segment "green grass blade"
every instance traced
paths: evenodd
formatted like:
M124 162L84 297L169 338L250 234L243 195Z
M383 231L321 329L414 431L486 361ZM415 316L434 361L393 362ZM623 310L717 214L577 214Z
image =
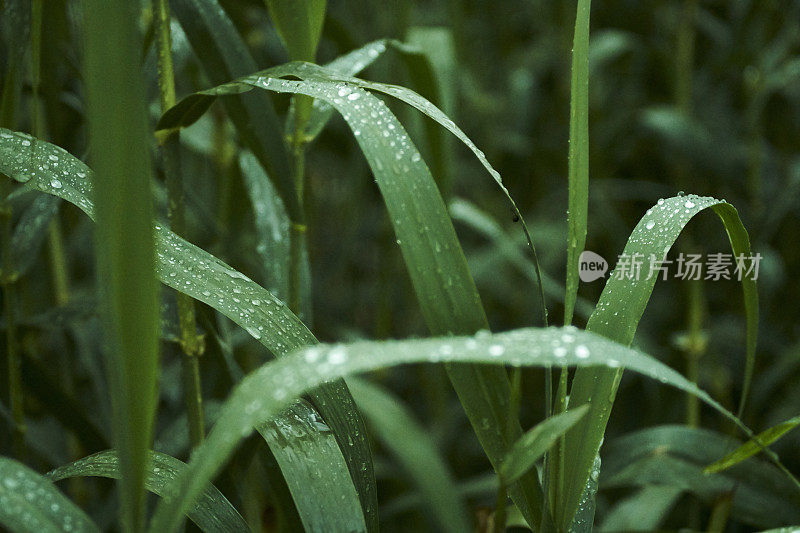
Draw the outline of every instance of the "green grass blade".
M383 54L387 49L388 40L382 39L370 43L341 56L326 64L325 67L333 71L346 76L354 76L369 66ZM334 107L322 100L314 100L312 109L305 128L304 139L306 143L313 141L321 132L335 112ZM287 133L291 134L294 129L294 112L289 112L287 119Z
M388 211L425 320L432 334L471 333L489 327L479 297L440 194L425 163L402 127L385 104L357 85L335 81L337 76L318 66L305 63L291 63L186 97L162 117L158 128L184 126L198 119L218 95L238 94L255 87L280 92L302 94L326 101L337 109L349 124L374 174ZM494 367L482 369L474 366L453 366L447 368L451 380L482 445L492 463L497 466L510 445L522 434L519 425L509 427L505 404L510 396L508 379L504 369ZM538 522L542 507L542 493L535 475L527 475L509 492L530 523ZM276 76L301 77L304 81L280 80ZM429 112L442 114L428 102ZM404 89L400 93L406 96L416 94ZM444 118L452 127L458 129L451 120Z
M194 506L186 514L202 531L210 533L218 532L225 533L249 532L250 530L242 517L220 491L212 485L208 485ZM53 481L82 476L90 476L119 479L120 475L119 457L115 450L107 450L93 454L57 468L48 473L47 477ZM167 486L186 468L186 464L172 456L157 452L151 452L149 466L146 473L145 486L147 490L163 498L167 493Z
M180 22L192 47L208 78L212 83L219 84L254 71L258 68L246 46L230 20L216 0L171 0L170 5L173 14ZM303 221L303 213L294 188L294 183L282 129L269 96L262 94L252 94L228 99L225 103L227 112L245 145L251 150L275 184L292 220Z
M560 437L584 416L588 410L588 406L582 406L574 410L569 410L565 412L548 418L527 431L513 446L500 468L500 473L507 482L515 481L534 466L537 461L545 454L556 441Z
M243 328L277 357L301 346L317 343L314 336L283 302L242 274L201 249L185 241L164 227L156 224L156 274L163 283L216 309ZM0 129L0 171L32 188L58 196L76 205L93 219L94 207L92 200L92 171L83 163L58 147L38 140L33 150L34 139L26 134ZM368 524L377 523L377 503L373 467L364 425L352 399L342 381L334 381L310 393L311 400L335 435L357 488ZM50 166L51 155L60 161L58 168ZM293 419L286 419L286 425L294 425ZM323 457L320 462L330 461L330 457Z
M289 258L290 248L288 236L290 223L283 204L277 192L252 153L244 152L239 157L239 164L245 189L253 209L256 240L256 251L264 276L264 285L271 293L284 302L288 301L289 281Z
M42 195L36 197L22 215L14 230L11 243L13 258L12 263L16 269L12 275L18 277L24 275L37 259L43 243L47 236L49 224L58 211L60 202L58 198L48 195Z
M136 4L122 0L85 0L83 4L88 128L96 174L94 198L97 204L96 254L108 354L116 446L120 451L122 476L120 496L124 529L130 532L143 530L145 505L144 481L148 450L152 442L157 393L158 349L158 314L157 285L153 271L154 255L149 153L147 143L148 133L141 68L139 62L140 39L136 22ZM63 163L52 159L47 165L56 174L60 173ZM51 184L55 188L60 183L56 178Z
M586 404L590 405L590 413L567 434L566 451L568 466L565 472L565 496L562 500L560 517L562 527L568 527L571 523L603 437L623 369L577 370L571 389L570 405L574 407ZM749 239L735 209L723 201L712 198L690 195L660 200L640 221L632 233L623 253L631 256L636 253L647 259L652 253L659 260L663 258L691 218L709 207L720 217L728 234L734 255L750 255ZM597 306L587 325L587 329L626 345L631 344L640 319L650 298L657 276L648 277L645 273L636 279L618 278L612 273L604 289ZM748 389L754 360L758 317L758 305L755 281L745 277L742 282L747 320L746 349L747 366L744 382L744 395Z
M5 457L0 457L0 524L9 530L20 533L57 533L65 531L99 533L99 529L85 513L66 497L47 479L15 460Z
M322 31L325 14L326 0L265 0L270 16L281 39L286 47L291 60L306 61L314 61L317 47Z
M308 531L363 531L367 530L358 494L348 471L347 464L341 454L335 437L307 403L295 402L279 419L267 422L256 428L268 443L282 471L301 518L304 528ZM248 408L257 408L258 400L254 401ZM284 453L287 448L291 448L291 453ZM324 473L320 470L324 464Z
M453 134L472 151L500 188L520 222L533 255L537 275L537 279L541 279L538 260L533 242L526 224L516 204L504 184L500 175L491 165L485 155L466 135L463 131L436 106L420 95L406 88L393 85L371 82L343 75L329 69L312 64L295 62L267 69L208 90L199 92L184 98L174 107L163 115L157 126L158 129L187 126L196 121L208 108L217 96L238 94L249 91L253 87L260 87L281 92L292 92L299 91L300 87L289 82L278 83L274 78L293 76L311 82L324 83L337 82L384 93L400 100L413 107L438 123ZM542 322L547 323L543 290L540 286L540 297L542 308ZM345 101L339 98L343 103L333 105L344 105L351 109L355 103ZM335 94L330 94L327 99L337 99ZM357 126L353 131L361 131ZM369 117L370 122L375 117Z
M764 447L769 445L779 439L788 432L800 425L800 416L792 418L774 426L757 435L755 438L747 442L726 456L711 464L704 469L705 473L715 473L720 472L729 468L760 452Z
M438 450L427 429L421 426L410 411L392 394L376 385L352 377L347 383L361 411L383 446L388 449L406 473L422 497L423 503L436 524L438 531L457 533L472 530L464 502L459 494L451 472Z
M658 426L634 432L612 441L604 448L604 467L601 483L604 488L641 487L655 484L674 487L695 494L711 506L722 493L734 491L731 513L735 518L760 528L771 527L800 521L800 490L774 466L756 457L715 475L703 474L703 467L732 448L732 437L708 430L678 426Z
M213 478L241 440L257 426L274 417L295 397L331 379L399 365L424 362L493 364L497 369L506 364L518 366L605 366L613 368L627 368L694 395L737 425L749 435L753 434L737 418L695 385L675 371L651 357L595 334L568 327L564 328L526 328L498 334L481 333L475 336L438 338L401 341L366 341L349 344L321 345L302 349L293 354L269 363L247 376L234 391L222 408L218 421L205 443L196 450L188 469L176 482L175 499L160 503L152 527L153 531L173 531L180 523L180 516L193 502L206 482Z
M579 282L578 275L579 270L578 259L585 246L587 232L589 165L588 91L589 87L589 27L591 0L579 0L577 10L572 56L571 93L570 106L569 183L568 231L565 307L564 323L568 325L572 320Z

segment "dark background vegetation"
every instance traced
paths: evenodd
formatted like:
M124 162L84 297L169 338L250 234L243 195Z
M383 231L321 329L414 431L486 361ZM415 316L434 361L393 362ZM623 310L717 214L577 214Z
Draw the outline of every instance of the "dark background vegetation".
M800 188L800 2L787 0L611 0L593 5L590 51L590 203L587 248L615 262L637 220L660 198L686 192L726 199L737 208L762 259L759 281L761 321L755 379L744 421L759 431L797 414L800 407L800 267L798 239ZM556 284L548 301L551 323L561 323L565 271L570 52L575 14L574 2L543 0L454 1L330 1L318 58L320 64L377 38L404 39L418 27L434 27L451 46L427 49L437 68L441 94L433 94L499 171L530 225L543 269ZM427 335L381 200L366 163L343 120L336 117L307 154L313 330L321 341ZM28 427L38 444L28 462L42 471L108 446L109 432L95 315L91 224L77 209L63 204L59 218L69 266L70 300L66 306L55 306L46 246L33 269L19 281ZM218 105L198 129L197 142L184 142L190 231L187 238L261 282L252 212L243 187L235 133ZM427 366L393 370L377 376L410 406L435 437L459 480L478 486L471 501L477 508L493 506L489 467L441 369ZM72 1L45 1L42 84L44 130L49 140L82 157L87 153L78 15ZM457 217L456 226L494 331L538 324L531 262L513 262L497 243ZM702 285L704 348L700 350L698 383L731 409L739 399L744 363L744 320L741 290L734 280ZM659 281L634 343L682 372L687 373L688 282ZM468 151L454 141L449 146L450 174L436 177L449 198L467 201L501 224L503 237L525 256L523 235L494 183ZM605 442L637 428L686 421L685 396L630 374L623 381ZM199 317L209 342L201 364L210 418L230 387L219 355L223 338L247 368L263 360L260 345L204 308ZM185 459L187 447L179 385L179 349L165 339L157 446ZM288 60L261 0L222 0L262 69ZM387 530L422 527L426 523L408 497L409 486L377 443L375 450L383 519ZM717 218L706 213L691 223L672 253L691 249L703 253L730 252L725 233ZM209 86L185 39L176 32L175 51L179 96ZM542 371L529 370L524 373L523 426L539 421L544 413ZM664 526L684 526L689 512L698 527L704 524L715 496L698 499L687 491ZM415 87L402 61L390 51L361 77ZM108 515L116 500L96 497L100 481L79 481L68 488L97 515ZM800 473L800 434L794 433L773 446L791 471ZM414 111L390 103L426 156L423 121ZM151 46L142 59L154 121L158 114L155 57ZM625 490L603 490L601 482L597 522ZM701 426L724 432L729 429L716 414L702 410ZM604 281L581 285L580 296L593 305ZM9 454L11 432L0 430L0 452ZM695 41L693 54L681 54L681 34ZM583 305L574 322L582 327L592 306ZM33 131L28 112L24 112L18 129ZM21 108L27 110L31 84L25 83ZM277 95L277 106L285 110L289 101ZM3 379L3 407L8 396Z

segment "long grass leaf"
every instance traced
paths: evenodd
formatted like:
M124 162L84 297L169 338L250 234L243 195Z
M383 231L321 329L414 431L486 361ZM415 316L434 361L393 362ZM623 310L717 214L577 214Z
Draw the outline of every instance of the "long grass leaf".
M395 397L378 386L352 377L346 381L360 409L367 419L370 426L382 444L396 459L420 493L424 504L437 526L437 530L456 533L472 530L465 505L457 490L452 474L427 430L421 426L408 409Z
M346 462L330 429L306 402L296 402L277 419L265 423L256 428L268 443L282 471L306 531L366 531L367 529L358 494L349 474ZM255 401L246 408L254 408L259 402Z
M162 117L158 127L176 127L189 124L198 119L218 95L238 94L254 88L305 95L325 100L339 111L350 126L373 172L384 199L424 317L429 329L435 334L471 333L489 326L450 219L428 168L402 127L385 104L356 84L333 81L339 78L321 67L305 63L291 63L186 97ZM448 366L448 373L476 433L491 462L497 466L511 444L522 433L519 424L509 426L505 405L510 394L507 376L503 369L466 366ZM541 515L541 490L535 476L527 475L511 488L510 494L530 522L536 522ZM283 80L264 75L292 75L305 81ZM443 116L434 106L417 95L418 99ZM403 89L402 95L415 93ZM452 128L458 128L445 117Z
M704 468L706 473L713 473L720 472L729 468L760 452L763 448L779 439L788 432L800 425L800 417L794 417L770 428L759 434L753 439L747 442L729 454Z
M598 369L594 370L578 370L572 384L570 406L590 405L590 413L567 434L566 455L569 459L565 474L565 496L562 500L562 525L571 523L603 438L617 388L622 375L622 369ZM734 207L723 201L712 198L690 195L660 200L640 221L632 233L623 252L623 257L631 257L635 254L649 261L652 254L656 261L661 261L691 218L709 207L720 217L728 234L734 255L751 256L749 239ZM588 322L587 329L627 345L631 343L658 276L645 273L637 276L619 275L612 272L595 310ZM745 275L742 280L747 323L746 341L747 365L743 394L748 390L755 350L758 316L758 302L755 280ZM751 261L745 260L745 268Z
M0 458L0 524L12 531L20 533L56 533L67 531L86 533L99 533L100 530L85 513L66 497L47 479L15 460L5 457Z
M733 493L732 516L757 527L770 527L800 521L800 490L777 468L756 457L717 474L707 475L703 473L703 467L732 448L731 437L708 430L678 426L658 426L634 432L611 441L604 450L604 468L601 479L603 487L611 489L626 487L641 487L655 484L674 487L695 494L711 505L723 493Z
M569 327L565 328L528 328L497 334L482 333L475 336L434 338L417 340L372 342L366 341L349 344L321 345L300 350L293 354L269 363L247 376L230 396L206 442L196 451L185 474L176 480L175 499L160 503L152 527L153 531L173 531L180 523L180 516L195 499L206 482L221 468L240 440L248 435L253 428L274 417L295 397L329 380L348 375L405 364L424 362L492 364L500 369L503 364L544 367L551 365L565 366L627 368L695 395L725 417L738 425L748 436L753 434L735 416L681 375L653 358L598 335Z
M506 482L511 482L517 479L531 468L563 434L585 415L588 410L588 406L582 406L577 409L568 411L548 418L527 431L514 445L501 465L500 472Z
M280 83L273 78L292 76L311 82L325 83L336 82L381 92L398 99L413 107L438 123L453 134L472 151L500 188L520 222L533 255L537 279L541 279L538 260L532 238L523 217L497 171L491 165L485 155L454 122L432 103L418 94L404 87L367 81L338 73L332 70L309 63L294 62L261 71L205 91L201 91L184 98L174 107L163 115L156 128L163 129L190 125L205 112L217 96L226 95L234 95L249 91L252 87L260 87L281 92L295 92L294 87L299 89L297 85L293 86L290 82ZM540 286L540 297L542 308L542 322L546 323L546 311L543 290ZM334 107L344 105L353 106L342 101L341 105L334 102ZM328 98L336 101L336 95L332 94Z
M212 485L208 485L194 506L186 514L202 531L210 533L218 532L225 533L250 532L249 528L242 517L220 491ZM47 477L53 481L82 476L90 476L119 479L120 475L119 457L115 450L107 450L93 454L57 468L48 473ZM157 452L151 452L149 465L146 473L145 486L147 490L161 497L167 496L167 487L186 467L185 463L169 455Z
M591 0L579 0L578 4L572 53L571 96L570 101L569 186L568 229L565 308L564 324L571 323L578 289L579 257L584 248L587 234L589 166L588 90L589 86L589 27Z
M239 164L245 189L253 209L256 240L256 251L264 277L264 285L271 293L284 302L288 301L289 279L289 260L290 248L288 235L290 223L283 204L277 192L254 156L249 152L243 152L239 157Z
M124 530L139 531L143 529L145 505L144 481L148 450L152 443L157 394L158 348L158 313L157 284L153 270L154 255L149 153L147 143L148 133L142 74L139 64L140 37L138 33L136 4L122 0L85 0L83 4L86 83L88 98L88 119L92 156L97 171L94 190L97 209L96 253L108 353L116 447L120 450L122 479L120 495ZM64 163L52 157L46 166L58 174ZM50 185L57 187L60 183L56 178Z
M219 84L254 71L257 67L244 42L228 16L216 0L170 0L171 10L182 26L197 58L212 83ZM262 94L249 94L229 99L225 102L226 110L244 143L257 158L279 191L292 221L303 221L303 215L295 189L286 147L279 121L269 96Z
M301 346L317 343L314 336L283 302L242 274L201 249L185 241L161 225L156 224L156 274L163 283L216 309L242 327L277 357ZM25 134L0 129L0 171L27 185L60 197L78 206L90 217L94 218L94 205L92 201L92 171L84 164L59 147L35 139ZM368 523L377 522L377 508L374 476L365 427L343 382L334 381L310 393L311 400L335 435L357 488ZM51 156L59 158L60 164L58 169L44 163L52 160ZM288 427L298 424L293 417L283 420ZM332 462L331 456L318 457L319 462ZM292 453L275 447L276 453ZM292 466L295 462L287 460L282 464ZM334 454L329 447L323 450ZM312 431L320 429L312 425ZM36 152L32 147L35 140Z

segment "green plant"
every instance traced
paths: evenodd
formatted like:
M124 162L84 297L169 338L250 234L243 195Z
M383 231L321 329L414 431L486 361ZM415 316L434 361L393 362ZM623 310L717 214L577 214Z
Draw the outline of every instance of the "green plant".
M537 5L545 17L570 28L568 39L542 27L539 59L566 64L557 43L572 42L567 149L558 150L569 178L552 186L569 213L555 217L567 235L548 227L548 217L519 207L511 194L521 183L506 184L487 156L453 119L456 89L443 76L463 60L471 5L442 7L459 31L404 26L403 17L375 22L408 29L409 39L362 39L327 64L314 64L331 43L346 42L348 17L327 2L179 0L144 3L85 1L81 4L5 1L6 58L0 134L0 171L3 175L2 279L11 443L15 455L0 458L0 524L15 530L179 531L187 517L203 531L367 531L429 528L446 531L501 530L516 524L537 531L590 531L600 511L605 529L653 528L688 515L689 527L778 527L800 522L800 483L769 445L784 443L797 423L796 412L779 412L782 423L757 435L747 425L766 425L745 412L750 391L762 405L772 388L755 377L759 303L754 276L743 276L744 334L716 335L721 349L745 353L736 398L700 374L706 289L693 285L688 307L689 332L674 344L690 353L689 379L648 353L661 353L662 335L646 329L643 343L631 347L646 307L657 305L656 276L609 275L594 307L579 293L579 259L594 221L629 228L603 197L593 206L590 77L607 90L602 68L641 45L625 33L590 34L590 0L566 8ZM665 257L693 217L709 209L721 220L733 255L755 268L750 238L733 204L706 195L646 194L649 207L627 238L623 256ZM695 18L707 13L688 0L679 19L677 112L647 108L641 123L677 143L695 134L703 161L703 132L691 127ZM83 40L82 72L87 104L74 112L86 123L88 143L71 131L46 67L56 43L70 43L56 28L74 30ZM681 392L688 424L645 428L636 404L615 401L625 368ZM788 28L768 87L754 88L756 101L788 88L798 71L789 56L799 36ZM486 209L510 208L510 231L470 201L449 196L466 180L488 199ZM358 185L346 194L328 182L344 172L373 175L380 197ZM633 430L602 448L612 408L631 416ZM505 333L489 333L493 312L515 298L526 311L501 322ZM88 477L119 479L118 502L106 504L101 483ZM365 69L395 83L404 71L412 88L358 78ZM336 280L347 271L366 297L344 293ZM64 426L71 436L66 452L46 442ZM695 163L688 148L674 170L682 181ZM28 135L16 119L24 99L31 102ZM514 87L531 87L526 74L544 66L518 67ZM566 252L565 285L548 274ZM51 261L50 282L37 258L45 241ZM328 238L342 242L333 260L320 255ZM700 429L701 402L720 430ZM700 222L693 235L715 240L720 233ZM26 46L30 37L30 91L24 83ZM563 327L552 326L549 309L564 309ZM478 86L470 99L479 111L488 99ZM58 364L36 354L38 349L65 354ZM110 412L94 412L88 405L110 401ZM346 220L370 220L369 234ZM482 523L476 499L492 509ZM148 513L146 490L160 496ZM725 310L743 299L725 294ZM81 261L94 254L97 274ZM527 113L510 95L512 113ZM474 233L457 234L454 220ZM601 135L616 131L603 119ZM455 157L462 144L471 159ZM371 382L352 376L373 371ZM76 157L88 149L89 166ZM31 288L54 296L31 297ZM459 401L450 401L448 379Z

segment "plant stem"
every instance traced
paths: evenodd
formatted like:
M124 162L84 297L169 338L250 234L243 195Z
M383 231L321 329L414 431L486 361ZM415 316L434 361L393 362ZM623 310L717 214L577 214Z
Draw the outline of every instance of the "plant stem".
M204 340L197 332L194 302L188 295L176 292L180 333L180 344L184 355L182 359L182 374L190 440L191 446L195 447L201 443L205 434L205 424L202 395L202 389L198 358L204 352ZM184 194L181 169L179 131L168 131L161 141L161 151L167 187L168 216L171 229L178 235L184 236L186 231ZM174 76L171 51L170 14L166 0L153 0L152 5L156 32L160 96L162 111L167 110L175 104Z
M300 220L292 220L290 227L290 254L289 275L288 304L291 311L305 320L309 319L303 312L307 306L308 302L303 302L303 285L302 273L305 257L304 251L307 235L307 226L304 219ZM291 140L295 187L302 213L304 209L305 161L305 142L304 133L313 100L304 96L297 96L294 100L294 129Z

